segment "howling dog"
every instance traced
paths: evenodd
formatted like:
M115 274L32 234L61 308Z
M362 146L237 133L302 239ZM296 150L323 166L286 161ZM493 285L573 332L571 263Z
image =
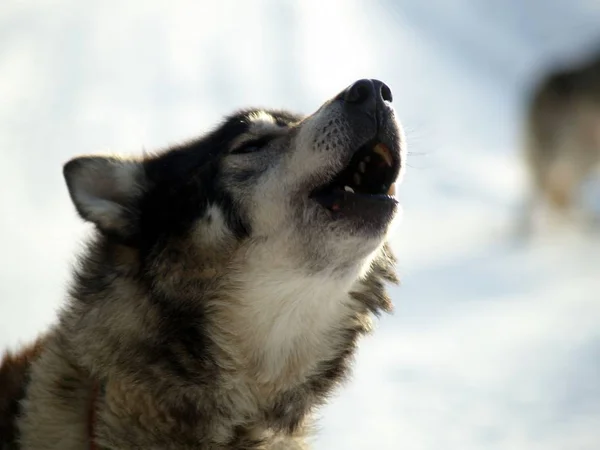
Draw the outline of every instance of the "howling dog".
M279 110L246 109L233 114L205 136L140 158L109 156L79 156L66 163L63 170L70 197L81 218L95 225L95 232L78 262L65 306L54 326L29 347L5 354L0 370L0 448L13 450L166 449L302 449L310 432L312 414L348 375L358 339L370 329L373 316L392 309L385 284L396 281L394 259L386 239L399 208L394 192L405 167L405 137L393 110L390 87L378 80L363 79L355 82L307 117Z

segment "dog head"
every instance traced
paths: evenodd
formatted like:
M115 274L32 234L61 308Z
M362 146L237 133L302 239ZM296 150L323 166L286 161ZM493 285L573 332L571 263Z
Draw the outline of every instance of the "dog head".
M356 82L325 103L314 113L306 117L275 110L243 110L229 117L218 127L201 138L140 159L97 156L82 156L69 161L63 169L71 197L82 218L95 224L102 235L132 247L139 248L146 257L163 252L173 240L182 240L199 250L211 248L224 252L232 251L245 241L284 241L299 263L317 271L322 265L342 269L361 265L382 245L398 208L393 189L405 166L404 137L391 105L392 97L390 89L380 81L364 79Z

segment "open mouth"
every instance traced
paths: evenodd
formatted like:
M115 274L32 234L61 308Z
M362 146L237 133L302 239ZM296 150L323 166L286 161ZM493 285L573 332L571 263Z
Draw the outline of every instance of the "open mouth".
M355 153L347 166L330 182L326 185L316 189L311 196L323 206L331 211L341 211L346 208L356 206L357 201L371 200L381 202L396 202L394 197L395 191L395 182L399 168L399 162L387 145L377 140L373 140L359 148Z

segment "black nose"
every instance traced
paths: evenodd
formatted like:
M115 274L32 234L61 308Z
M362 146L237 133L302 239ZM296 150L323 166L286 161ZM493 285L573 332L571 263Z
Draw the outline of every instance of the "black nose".
M343 99L348 103L359 105L364 105L373 104L373 106L378 103L384 101L392 102L392 94L390 88L384 83L378 80L370 79L362 79L357 81L346 89L343 93Z

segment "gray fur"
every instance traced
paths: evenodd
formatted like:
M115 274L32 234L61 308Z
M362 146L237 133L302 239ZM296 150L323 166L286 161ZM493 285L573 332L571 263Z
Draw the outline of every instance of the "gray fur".
M142 159L94 156L73 159L64 169L72 200L83 218L95 224L98 230L77 264L69 296L57 323L43 340L41 353L30 356L26 389L17 420L19 439L9 448L81 450L89 448L89 411L94 407L94 437L99 449L302 449L310 431L312 413L348 375L359 337L370 330L372 314L392 310L384 283L395 282L394 259L385 241L393 215L389 208L363 219L332 221L330 214L307 195L311 190L329 180L348 163L352 148L375 132L371 121L361 114L352 119L338 95L307 118L279 111L246 110L227 118L222 125L204 137ZM395 157L404 165L404 137L389 105L381 103L377 113L382 115ZM236 154L240 147L267 134L271 137L258 152Z

